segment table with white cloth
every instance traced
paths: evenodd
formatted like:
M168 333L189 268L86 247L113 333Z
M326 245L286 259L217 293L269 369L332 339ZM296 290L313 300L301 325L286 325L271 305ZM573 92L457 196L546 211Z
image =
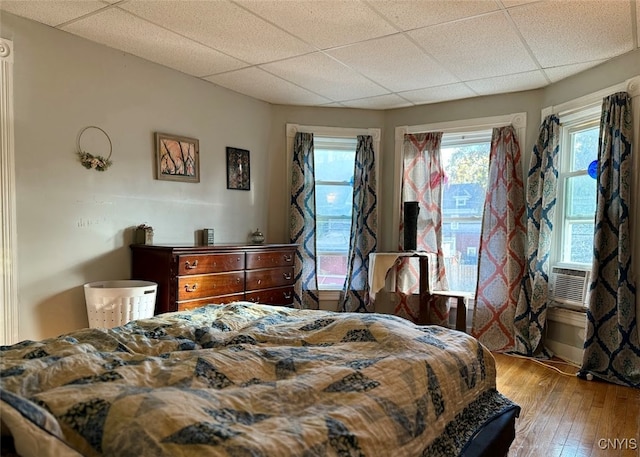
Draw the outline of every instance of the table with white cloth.
M430 313L430 296L441 296L449 298L455 298L457 302L456 319L456 330L466 331L466 303L468 299L473 298L473 293L463 291L441 290L431 290L430 285L434 281L429 281L429 258L436 255L425 251L401 251L399 252L378 252L369 254L369 297L373 302L377 293L385 287L388 272L395 266L399 259L406 257L417 257L419 261L419 311L418 324L428 324L428 317Z

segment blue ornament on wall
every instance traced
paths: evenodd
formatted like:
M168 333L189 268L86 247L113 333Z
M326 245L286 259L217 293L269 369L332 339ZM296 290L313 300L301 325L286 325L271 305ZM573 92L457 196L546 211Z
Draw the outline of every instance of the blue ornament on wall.
M587 170L590 177L594 178L592 179L597 179L598 165L598 160L593 160L589 165Z

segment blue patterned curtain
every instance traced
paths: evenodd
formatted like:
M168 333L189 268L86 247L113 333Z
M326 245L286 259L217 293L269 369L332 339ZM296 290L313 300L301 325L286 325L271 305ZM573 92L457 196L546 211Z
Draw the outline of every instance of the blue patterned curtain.
M549 258L552 242L553 222L556 204L558 173L558 159L560 124L559 118L554 114L545 118L540 128L537 142L533 149L527 181L526 191L527 215L527 260L526 271L522 284L515 315L515 352L523 355L532 356L542 349L541 344L545 326L548 302Z
M298 308L319 309L319 299L316 272L316 225L315 218L316 212L315 195L314 154L313 134L297 132L294 141L291 191L290 214L290 237L291 243L298 244L294 273L295 278L294 293L294 306Z
M377 249L377 202L375 161L372 136L357 136L357 145L354 170L353 201L352 217L346 279L342 290L338 310L348 312L369 312L374 311L368 299L368 286L369 254Z
M618 384L640 388L640 349L635 301L636 289L631 271L630 220L629 207L631 194L632 160L632 122L631 97L624 91L604 98L600 126L597 185L597 205L595 222L594 251L589 308L587 312L587 331L582 366L579 374L584 376L588 374Z

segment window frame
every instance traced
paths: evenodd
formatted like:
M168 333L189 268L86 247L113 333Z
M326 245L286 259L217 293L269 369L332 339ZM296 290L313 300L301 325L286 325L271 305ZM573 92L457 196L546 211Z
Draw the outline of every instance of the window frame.
M291 176L291 171L293 152L293 145L296 133L300 132L311 133L315 136L339 138L357 138L358 135L370 135L373 140L373 148L376 159L375 163L377 180L376 181L376 193L380 197L380 148L381 128L354 128L304 125L289 123L286 125L287 177L286 204L287 206L285 226L289 228L290 212ZM340 290L334 289L319 289L319 299L321 302L326 301L337 301L339 298ZM290 238L290 232L286 235Z
M587 175L587 170L570 170L573 157L572 134L595 126L599 127L601 106L597 103L592 103L582 107L574 109L567 113L559 115L560 123L559 159L558 181L556 199L556 209L554 217L554 227L552 244L554 248L550 256L550 265L582 270L586 269L591 270L592 264L564 260L567 256L566 232L568 228L566 215L567 205L567 186L569 178Z

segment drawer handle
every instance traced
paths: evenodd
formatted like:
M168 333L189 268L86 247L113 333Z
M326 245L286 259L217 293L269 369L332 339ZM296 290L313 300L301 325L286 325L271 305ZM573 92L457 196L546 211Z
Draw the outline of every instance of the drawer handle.
M285 273L287 272L283 273L283 276L285 280L290 280L292 277L291 273Z
M185 261L185 268L188 270L197 268L198 264L198 260L194 260L193 263L189 262L190 261Z
M258 279L257 282L258 286L259 285L262 283L261 279Z
M292 297L292 293L290 292L283 292L283 294L284 298L288 300L289 299Z
M236 278L236 284L238 284L242 281L241 280L240 278Z
M285 256L284 254L284 258L285 262L291 262L293 258L294 257L290 254L286 254Z
M197 284L193 284L191 287L189 284L185 284L185 291L188 292L192 292L196 291L197 287Z

